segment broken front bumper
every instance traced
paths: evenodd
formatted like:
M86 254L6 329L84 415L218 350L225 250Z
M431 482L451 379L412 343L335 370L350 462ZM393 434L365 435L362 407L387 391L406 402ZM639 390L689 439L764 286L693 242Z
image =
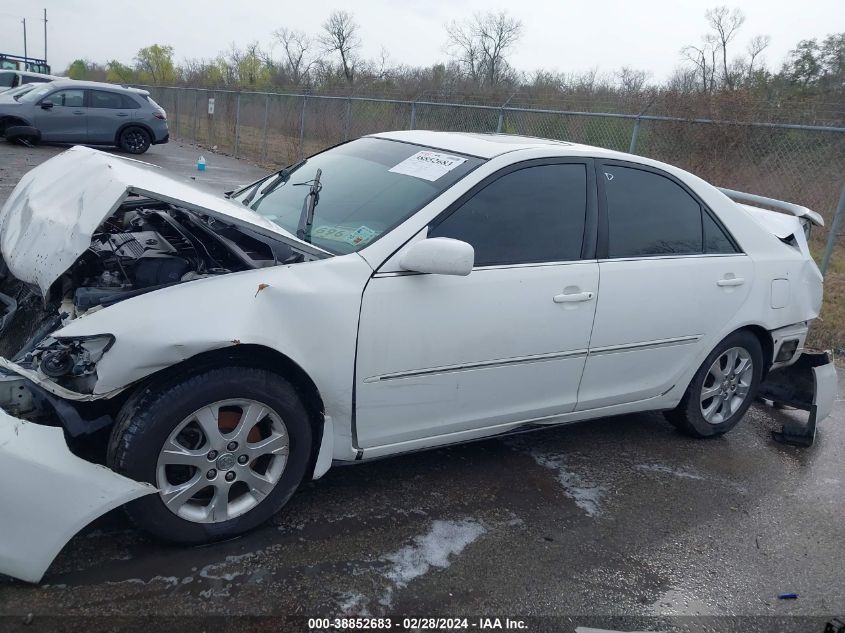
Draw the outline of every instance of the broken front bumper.
M829 353L804 351L795 363L771 371L762 384L758 393L758 398L776 405L783 405L810 412L806 424L795 420L787 421L780 432L773 432L775 440L787 444L801 446L811 446L815 439L817 424L830 414L837 395L838 381L836 370Z
M103 466L92 464L73 455L68 448L61 428L43 426L12 417L0 408L0 572L25 581L38 582L61 549L79 530L103 514L132 500L157 491L153 486L125 478Z

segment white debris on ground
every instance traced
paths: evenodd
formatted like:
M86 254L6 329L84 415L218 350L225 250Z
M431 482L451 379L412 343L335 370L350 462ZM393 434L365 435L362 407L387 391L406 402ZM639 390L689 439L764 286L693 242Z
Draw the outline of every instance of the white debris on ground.
M426 534L415 537L414 543L382 558L393 563L393 567L385 575L398 587L404 587L412 580L427 573L431 567L444 568L449 567L449 556L461 554L464 548L487 531L479 522L470 519L461 521L434 521L431 530Z
M343 615L355 615L367 617L371 615L367 607L367 598L362 594L355 592L342 592L338 598L338 605Z
M528 453L541 466L556 471L558 480L563 488L566 495L574 500L575 504L591 517L595 517L601 514L601 501L607 491L605 486L587 481L581 474L567 470L565 455L552 455L529 449Z
M689 471L660 464L639 464L634 466L635 469L643 471L649 471L658 473L667 474L677 477L682 478L698 480L703 480L707 477Z
M413 543L381 558L392 564L383 575L391 582L379 600L379 604L390 607L392 603L394 590L406 587L409 582L426 574L433 568L446 569L450 564L450 557L459 555L464 549L487 531L481 523L472 519L466 519L459 521L451 521L437 520L433 522L429 532L415 537Z

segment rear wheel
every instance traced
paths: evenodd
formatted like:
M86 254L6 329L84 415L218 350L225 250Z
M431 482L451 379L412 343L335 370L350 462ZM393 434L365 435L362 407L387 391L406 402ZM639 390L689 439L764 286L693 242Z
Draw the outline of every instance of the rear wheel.
M677 408L665 414L668 420L681 431L695 437L703 438L721 435L732 429L743 416L753 401L761 380L763 365L763 356L760 343L755 335L747 331L738 331L723 340L705 360L697 372Z
M120 148L129 153L134 154L141 154L147 151L151 144L151 139L150 135L145 129L135 126L130 126L122 131L119 138L119 144Z
M119 415L110 442L109 463L114 470L130 478L151 483L159 489L159 495L140 498L126 507L136 525L163 539L185 543L200 543L232 537L262 524L285 505L304 478L311 456L312 432L309 417L293 387L282 376L254 368L227 367L212 370L156 388L147 388L129 401Z

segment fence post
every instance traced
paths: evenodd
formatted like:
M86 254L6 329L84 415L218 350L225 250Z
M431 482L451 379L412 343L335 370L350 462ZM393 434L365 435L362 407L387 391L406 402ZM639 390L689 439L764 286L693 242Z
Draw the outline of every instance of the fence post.
M416 103L411 101L410 121L410 125L409 130L415 130L416 110Z
M269 102L270 96L268 93L265 97L265 108L263 126L262 153L262 161L266 163L267 157L267 144L268 126L268 122Z
M499 112L498 117L496 132L500 134L502 132L503 126L504 108L500 108Z
M199 90L195 90L194 111L194 126L193 139L195 143L199 143L198 128L199 120L200 116L199 111Z
M299 147L299 159L302 159L304 156L304 136L305 118L307 99L307 95L303 97L303 102L301 111L300 122Z
M351 115L351 108L352 104L351 99L348 98L346 101L346 113L344 127L344 141L348 140L350 131Z
M830 231L826 245L821 266L821 271L823 275L826 273L837 237L837 234L842 220L842 216L845 215L845 185L844 185L831 226Z
M234 156L237 158L239 154L239 131L240 115L241 93L238 91L236 99L236 107L235 128L234 151Z
M638 138L641 122L641 118L637 117L635 120L634 124L628 153L635 154L636 152Z
M175 137L179 138L179 97L181 92L181 88L175 88L176 92L174 102L174 125Z

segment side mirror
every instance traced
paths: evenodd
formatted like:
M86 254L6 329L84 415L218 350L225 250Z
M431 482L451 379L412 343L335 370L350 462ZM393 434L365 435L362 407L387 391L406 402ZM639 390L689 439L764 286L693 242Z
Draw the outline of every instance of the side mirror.
M51 101L45 101L41 102L40 107L45 110L53 109L54 105Z
M413 244L401 258L399 264L405 270L422 273L467 276L471 271L474 264L474 248L469 244L459 240L441 237L420 240Z

